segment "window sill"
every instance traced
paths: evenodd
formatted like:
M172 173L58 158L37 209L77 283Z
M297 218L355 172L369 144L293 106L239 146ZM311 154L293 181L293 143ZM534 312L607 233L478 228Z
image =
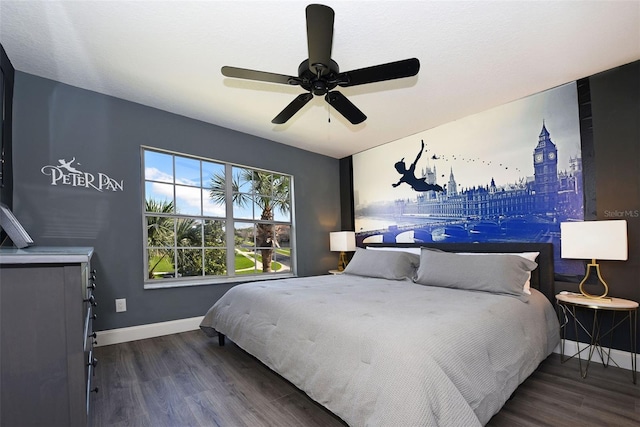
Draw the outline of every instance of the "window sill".
M213 278L209 277L205 278L188 278L173 280L164 279L160 280L145 281L144 285L144 289L163 289L181 287L201 286L206 285L231 284L235 284L259 281L297 277L292 273L287 273L285 274L264 274L257 276L236 276L220 278Z

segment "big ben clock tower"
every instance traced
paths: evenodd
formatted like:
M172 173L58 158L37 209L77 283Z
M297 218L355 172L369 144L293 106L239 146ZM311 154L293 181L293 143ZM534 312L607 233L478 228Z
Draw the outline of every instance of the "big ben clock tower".
M556 210L559 184L558 180L557 165L557 148L550 138L548 131L543 121L543 124L538 143L533 153L534 171L535 204L537 213L553 217Z

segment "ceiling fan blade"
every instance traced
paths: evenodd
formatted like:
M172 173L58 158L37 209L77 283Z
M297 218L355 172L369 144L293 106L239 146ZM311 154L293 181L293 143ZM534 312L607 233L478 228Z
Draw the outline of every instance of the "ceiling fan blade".
M296 85L294 84L300 84L299 78L291 76L273 73L227 66L223 66L221 69L222 74L227 77L275 83Z
M339 74L338 79L342 82L338 82L339 86L345 87L383 81L414 76L418 73L420 66L419 60L414 58L403 60L389 63L345 72Z
M342 93L335 91L326 93L325 100L347 119L353 124L359 124L366 120L367 116L345 97Z
M279 113L272 121L273 124L283 124L286 122L296 113L310 101L314 96L310 93L303 93L295 98L292 102Z
M333 34L334 12L330 7L318 4L310 4L306 9L308 50L309 54L309 69L315 74L323 75L328 73L330 64ZM321 66L316 65L321 64Z

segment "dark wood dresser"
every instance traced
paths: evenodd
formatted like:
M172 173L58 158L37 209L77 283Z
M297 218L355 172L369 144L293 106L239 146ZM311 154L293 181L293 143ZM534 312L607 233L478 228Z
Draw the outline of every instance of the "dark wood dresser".
M23 426L87 426L93 371L97 363L93 355L94 333L92 328L93 310L96 304L94 292L96 284L95 273L91 268L92 247L32 247L24 249L0 248L0 425L4 427Z

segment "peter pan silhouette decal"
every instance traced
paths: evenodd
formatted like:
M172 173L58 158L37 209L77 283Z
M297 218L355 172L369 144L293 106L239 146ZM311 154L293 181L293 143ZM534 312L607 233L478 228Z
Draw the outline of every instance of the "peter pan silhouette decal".
M402 176L397 183L391 184L394 188L399 186L402 183L407 183L414 191L423 192L432 190L442 192L443 188L436 184L428 184L425 177L417 178L415 174L416 165L421 156L425 146L423 139L422 142L421 148L416 158L409 168L408 170L404 162L404 157L399 161L395 163L394 167Z

